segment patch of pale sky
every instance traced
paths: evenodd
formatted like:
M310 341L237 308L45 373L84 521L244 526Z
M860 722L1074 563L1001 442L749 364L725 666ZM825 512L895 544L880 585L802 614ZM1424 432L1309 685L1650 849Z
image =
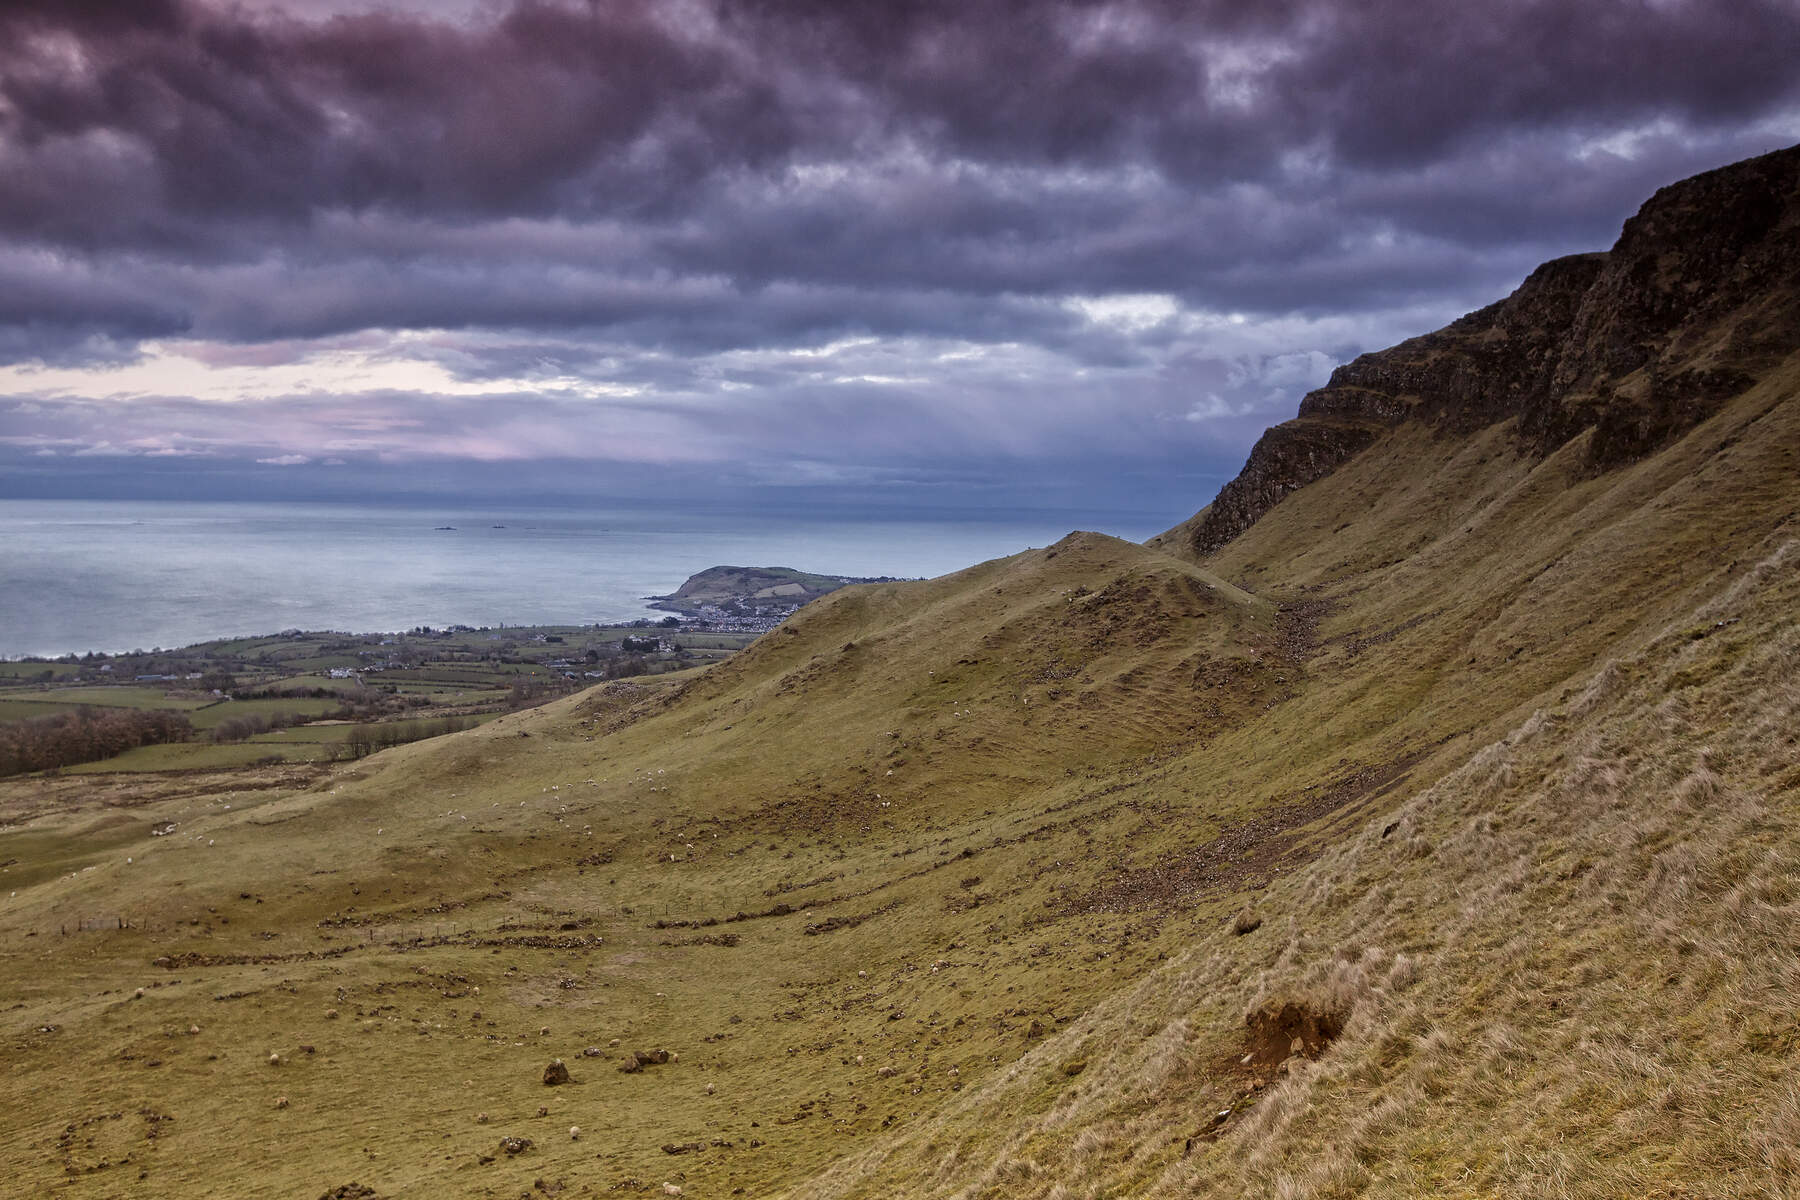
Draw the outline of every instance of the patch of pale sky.
M178 348L154 342L143 343L143 357L128 364L88 367L15 364L0 366L0 392L51 397L103 397L115 399L178 395L209 402L230 403L312 394L339 395L378 391L420 392L443 396L477 397L524 390L593 398L627 398L643 392L639 387L568 375L547 378L464 380L437 361L401 353L411 334L393 336L387 348L308 350L297 348L296 357L284 362L242 363L209 361L192 346Z
M1217 110L1252 111L1263 101L1263 79L1272 68L1298 58L1301 51L1291 42L1272 39L1258 39L1233 42L1212 41L1201 51L1205 69L1205 95L1210 106Z
M1175 297L1165 294L1141 293L1070 297L1065 304L1094 324L1135 332L1155 327L1176 317L1183 309Z
M1635 160L1649 143L1678 136L1682 130L1674 121L1666 117L1660 117L1647 123L1622 129L1612 130L1602 135L1580 139L1572 149L1573 156L1581 162L1602 154L1628 161Z

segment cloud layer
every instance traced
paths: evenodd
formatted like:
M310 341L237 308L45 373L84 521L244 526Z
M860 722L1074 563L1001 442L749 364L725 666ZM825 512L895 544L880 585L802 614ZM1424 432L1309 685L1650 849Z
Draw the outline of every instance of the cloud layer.
M1621 219L1658 184L1800 138L1800 9L1789 0L1514 2L1469 7L1314 0L968 0L898 4L629 0L460 7L300 2L285 8L144 0L128 4L0 4L0 363L0 456L47 461L178 454L286 468L325 460L712 463L840 478L943 468L1001 479L1049 470L1165 470L1183 461L1221 472L1334 361L1427 328L1504 292L1543 257L1609 243Z

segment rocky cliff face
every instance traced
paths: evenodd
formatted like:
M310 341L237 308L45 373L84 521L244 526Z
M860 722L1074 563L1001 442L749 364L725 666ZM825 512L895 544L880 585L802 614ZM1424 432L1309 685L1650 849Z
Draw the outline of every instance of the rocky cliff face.
M1334 470L1397 423L1419 420L1454 435L1512 419L1524 451L1544 456L1590 427L1589 466L1602 471L1650 452L1708 416L1800 346L1800 150L1799 146L1686 179L1659 191L1628 221L1612 251L1557 259L1538 267L1512 295L1437 331L1361 357L1335 371L1327 385L1303 398L1298 418L1269 430L1193 531L1193 548L1204 556L1230 541L1288 494Z

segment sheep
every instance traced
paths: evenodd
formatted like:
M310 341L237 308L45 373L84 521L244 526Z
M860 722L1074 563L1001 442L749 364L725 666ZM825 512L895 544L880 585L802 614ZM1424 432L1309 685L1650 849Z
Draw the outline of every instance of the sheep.
M683 1190L680 1186L670 1182L665 1182L662 1186L663 1193L667 1196L674 1197L679 1197L683 1195Z
M281 1056L278 1052L271 1052L267 1061L270 1066L277 1067L283 1065L283 1060Z
M572 1141L579 1141L581 1132L579 1125L572 1125L569 1129L569 1136Z
M488 1112L483 1111L477 1113L475 1117L476 1124L487 1124L490 1119Z

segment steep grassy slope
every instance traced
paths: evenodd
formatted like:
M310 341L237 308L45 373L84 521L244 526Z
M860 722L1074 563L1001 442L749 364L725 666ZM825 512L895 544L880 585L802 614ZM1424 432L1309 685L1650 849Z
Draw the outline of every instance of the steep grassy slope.
M1624 460L1595 455L1598 421L1553 445L1525 433L1523 409L1444 421L1428 387L1303 484L1262 459L1271 502L1199 557L1207 514L1146 548L1089 533L934 581L844 589L710 671L602 689L446 739L393 750L332 774L30 780L0 792L0 981L4 1006L0 1170L29 1194L313 1196L356 1180L385 1196L633 1193L677 1184L690 1196L1785 1195L1800 1187L1795 799L1800 798L1800 355L1773 355L1765 306L1707 304L1713 266L1686 291L1711 322L1667 374L1699 355L1740 381ZM80 918L124 913L131 927L74 933ZM625 1073L625 1054L658 1047L677 1057ZM540 1082L552 1056L569 1064L570 1084Z
M803 1195L1768 1196L1800 1189L1800 994L1790 965L1800 929L1794 882L1800 859L1800 489L1800 361L1793 361L1684 440L1634 467L1595 479L1484 447L1408 435L1295 495L1220 556L1252 576L1281 561L1307 594L1334 600L1307 709L1352 740L1365 718L1394 739L1466 730L1311 862L1275 880L1253 903L1262 926L1243 937L1218 926L1011 1069L878 1151L846 1160ZM1247 1017L1291 1005L1343 1021L1342 1036L1321 1056L1272 1065ZM1405 456L1414 483L1395 505L1320 541L1393 466L1386 452Z

